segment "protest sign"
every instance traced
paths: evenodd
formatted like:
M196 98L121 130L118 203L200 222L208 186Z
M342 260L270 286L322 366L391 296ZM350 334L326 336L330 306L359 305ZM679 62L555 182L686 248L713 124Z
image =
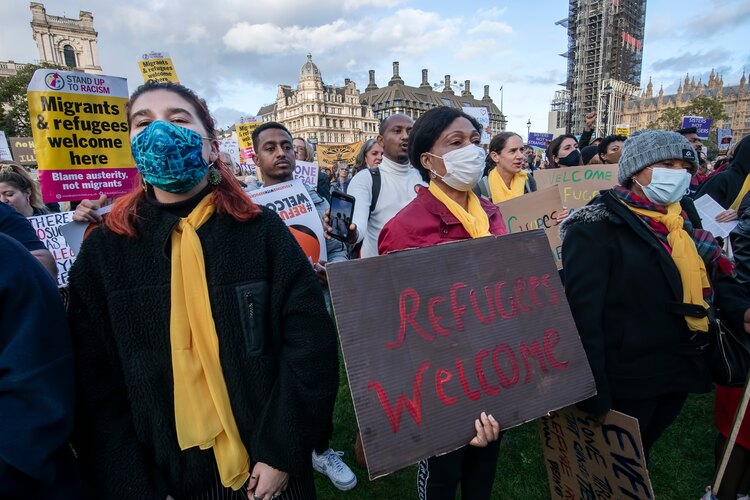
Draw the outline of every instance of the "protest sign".
M559 223L556 219L557 215L563 210L563 206L558 187L556 185L497 204L507 228L510 233L526 231L537 229L543 229L547 235L555 262L558 269L562 269L561 250L561 242L559 232Z
M68 281L68 273L75 259L76 253L70 247L62 234L61 229L63 225L70 223L74 212L63 212L29 217L28 219L32 225L38 238L47 248L51 253L54 258L58 268L57 283L58 287L63 287L67 285Z
M682 124L682 128L696 127L697 131L696 133L699 139L703 140L707 140L709 136L709 133L712 121L711 119L698 116L683 116Z
M293 176L295 179L299 179L304 183L313 187L317 186L318 178L318 166L316 163L298 160L296 160Z
M252 156L254 155L254 150L252 140L252 133L261 123L260 121L256 121L256 117L252 117L247 121L243 121L235 125L236 130L238 137L238 144L240 156L240 164L247 165L253 167L255 166Z
M237 164L241 163L239 144L239 141L235 139L221 139L219 142L219 151L227 153Z
M622 499L653 499L654 495L647 468L637 419L615 411L610 411L603 423L596 422L596 418L572 406L553 412L539 421L540 435L548 475L551 498L555 500Z
M625 137L629 137L630 135L630 126L631 125L622 123L620 124L616 124L615 127L615 133L616 135L620 135Z
M358 153L362 146L362 141L341 145L324 145L318 144L316 148L318 164L332 169L335 162L345 162L350 166L354 165Z
M7 161L13 161L13 157L10 150L7 139L5 135L4 131L0 131L0 160Z
M14 160L23 165L26 166L36 165L37 161L34 149L33 137L11 137L9 139L11 151L12 151Z
M475 434L474 422L483 410L493 415L505 430L595 394L595 384L543 232L538 230L497 237L486 237L404 251L382 256L327 265L329 284L347 372L370 478L384 475L429 457L448 452L468 444Z
M719 154L726 154L732 146L733 141L732 132L732 128L718 128L717 131L717 142Z
M490 118L486 107L464 107L462 111L476 119L478 123L482 126L481 140L481 144L489 144L492 136L492 130L490 124Z
M145 82L151 81L165 83L171 82L174 83L180 83L175 70L172 60L167 52L149 52L142 55L138 63Z
M50 202L90 199L96 199L102 194L113 197L129 192L134 185L137 172L132 158L125 106L128 99L127 81L121 78L55 70L43 68L36 71L28 87L29 110L36 155L39 167L39 178L43 201Z
M590 165L586 166L536 170L533 175L539 190L553 185L558 184L563 205L568 208L580 208L589 203L600 191L610 189L618 183L617 178L618 167L615 163L605 165Z
M322 223L316 208L306 188L300 180L295 179L291 181L253 191L247 194L251 200L259 205L265 206L277 213L286 224L302 248L308 258L314 264L320 261L327 261L327 250Z
M548 142L552 141L553 137L553 134L533 132L529 132L528 137L527 145L531 146L536 149L546 150Z

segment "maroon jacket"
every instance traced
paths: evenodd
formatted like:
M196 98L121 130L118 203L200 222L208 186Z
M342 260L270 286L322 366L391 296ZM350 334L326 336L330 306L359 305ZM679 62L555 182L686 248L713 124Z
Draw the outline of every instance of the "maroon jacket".
M378 251L380 255L403 249L423 247L471 238L458 219L427 189L420 189L416 198L406 206L392 219L383 227L378 239ZM480 203L489 217L490 226L489 230L491 234L498 236L509 234L497 206L486 200L480 198Z

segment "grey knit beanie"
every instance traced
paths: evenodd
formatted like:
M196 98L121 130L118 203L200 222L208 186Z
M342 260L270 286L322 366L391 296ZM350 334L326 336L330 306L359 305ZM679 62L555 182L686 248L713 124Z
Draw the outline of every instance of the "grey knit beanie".
M698 166L698 157L690 142L684 137L676 132L660 130L643 130L635 133L625 141L618 167L618 181L622 186L633 176L646 167L663 160L677 159L686 161L692 164L691 174L696 173Z

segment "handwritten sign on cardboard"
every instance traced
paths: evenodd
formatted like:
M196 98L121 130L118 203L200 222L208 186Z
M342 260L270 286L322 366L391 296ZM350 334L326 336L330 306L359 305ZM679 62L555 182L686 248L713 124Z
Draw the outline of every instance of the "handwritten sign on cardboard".
M586 205L601 191L609 189L618 184L617 175L618 166L615 164L591 165L576 167L568 167L538 170L533 173L539 190L557 184L559 189L563 205L568 208L579 208Z
M543 229L547 235L555 262L558 269L562 269L561 250L561 241L559 231L559 223L556 219L557 215L563 210L563 206L557 185L549 187L497 204L500 210L503 219L509 232L513 233L538 229Z
M32 225L39 239L47 248L51 253L54 258L58 268L57 283L58 287L63 287L67 285L68 281L68 273L76 257L76 252L74 252L67 242L61 231L62 227L72 221L72 216L74 212L61 212L29 217L28 220Z
M328 278L347 371L370 477L379 477L429 457L449 452L468 444L475 434L474 421L483 410L493 415L504 429L518 425L595 394L595 384L543 231L537 230L499 237L480 238L328 265Z
M548 476L552 500L615 499L654 499L654 494L648 473L637 419L612 410L600 426L592 416L572 406L553 412L539 421L540 435Z

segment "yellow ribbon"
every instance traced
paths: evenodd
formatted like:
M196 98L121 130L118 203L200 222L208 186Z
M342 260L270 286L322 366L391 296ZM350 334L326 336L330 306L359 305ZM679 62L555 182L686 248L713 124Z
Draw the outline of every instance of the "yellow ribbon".
M446 194L432 181L429 186L429 191L441 202L445 205L448 209L459 221L472 238L482 237L492 235L489 231L489 217L482 207L478 197L471 191L468 192L468 211L463 208Z
M694 241L684 229L684 220L681 215L682 209L678 202L667 206L667 214L635 207L625 204L630 210L638 214L646 216L664 224L668 231L667 241L672 250L671 256L679 272L683 287L683 302L708 308L708 303L704 300L703 289L710 287L704 261L699 255ZM690 331L708 332L708 318L697 318L690 316L684 316Z
M196 230L215 213L211 193L200 202L186 218L182 218L171 235L172 253L170 336L173 368L175 419L178 442L182 451L197 446L202 450L213 449L222 484L235 490L242 488L249 476L249 456L241 439L232 410L219 356L219 344L210 304L202 246Z
M738 195L734 201L729 208L736 211L739 207L744 197L750 190L750 173L746 177Z
M527 172L522 170L516 173L511 181L510 187L506 185L498 171L498 167L496 167L488 174L488 180L491 196L493 203L498 203L512 199L523 195L528 176Z

